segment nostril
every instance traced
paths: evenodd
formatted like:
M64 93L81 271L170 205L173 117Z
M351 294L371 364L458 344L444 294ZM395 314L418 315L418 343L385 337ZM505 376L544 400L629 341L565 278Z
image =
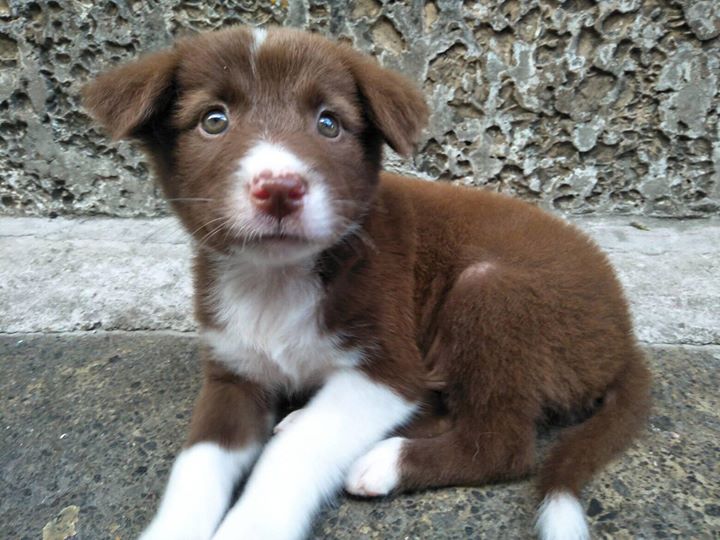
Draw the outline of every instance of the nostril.
M271 196L271 192L262 186L255 185L251 190L251 194L255 199L262 200L268 200Z
M304 185L300 182L290 188L288 192L288 198L295 201L299 200L303 198L305 194L305 189Z

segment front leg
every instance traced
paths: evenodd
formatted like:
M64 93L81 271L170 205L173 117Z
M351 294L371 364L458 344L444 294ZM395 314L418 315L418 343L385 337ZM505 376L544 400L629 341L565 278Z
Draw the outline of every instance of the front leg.
M258 461L239 501L227 514L213 540L235 540L249 538L268 540L289 540L305 538L314 515L324 501L333 495L341 487L347 468L372 445L398 426L409 420L417 406L386 385L375 381L360 370L348 370L333 374L318 393L295 419L269 443Z
M174 463L166 490L156 516L139 540L209 540L229 505L235 484L251 467L269 433L271 423L269 397L258 385L228 372L213 362L207 362L204 383L194 410L189 436L185 446Z

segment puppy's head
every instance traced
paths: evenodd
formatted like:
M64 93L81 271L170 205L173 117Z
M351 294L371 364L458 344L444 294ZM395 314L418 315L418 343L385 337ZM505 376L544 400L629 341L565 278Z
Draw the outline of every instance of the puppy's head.
M383 140L399 153L408 154L427 119L427 109L421 93L403 78L349 48L314 35L287 29L261 30L237 27L180 41L172 50L151 54L103 75L85 88L85 105L115 138L132 138L140 141L153 159L164 192L187 228L200 244L224 253L239 251L260 261L285 262L309 256L329 246L349 231L360 219L371 202L378 179Z

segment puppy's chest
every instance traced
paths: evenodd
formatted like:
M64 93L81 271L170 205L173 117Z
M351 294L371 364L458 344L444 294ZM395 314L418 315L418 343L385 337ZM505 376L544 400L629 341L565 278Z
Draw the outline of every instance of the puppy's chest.
M319 323L323 292L318 282L310 273L302 270L251 274L228 270L219 274L211 292L209 307L215 322L213 326L202 331L205 342L210 346L216 358L233 371L270 386L282 386L296 389L317 384L336 369L355 366L359 360L359 353L342 349L339 338L322 330Z

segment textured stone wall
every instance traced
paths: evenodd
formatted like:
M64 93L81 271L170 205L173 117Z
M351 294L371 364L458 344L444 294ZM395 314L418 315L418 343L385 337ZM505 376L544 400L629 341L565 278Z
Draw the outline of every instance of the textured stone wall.
M485 186L572 213L598 212L639 213L663 216L697 216L717 213L720 206L720 91L720 3L716 0L554 0L460 1L297 0L208 2L201 0L105 1L75 0L0 1L0 214L71 214L152 215L165 213L141 155L126 143L110 144L80 109L78 94L82 83L101 70L167 44L176 36L236 23L275 23L307 28L346 39L422 84L434 112L418 154L411 160L388 159L391 168L433 178Z

